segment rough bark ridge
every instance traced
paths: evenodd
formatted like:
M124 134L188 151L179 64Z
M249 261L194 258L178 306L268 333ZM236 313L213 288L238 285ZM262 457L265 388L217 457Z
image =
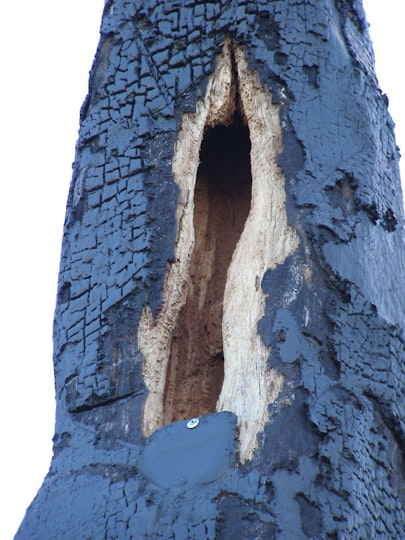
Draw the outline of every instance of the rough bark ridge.
M106 1L100 43L90 77L89 92L81 112L81 125L66 216L54 330L54 355L57 403L54 455L50 469L17 534L16 539L101 538L245 539L252 538L402 538L405 520L405 416L404 217L393 125L377 83L363 9L359 0L197 1ZM233 332L232 313L246 326L240 301L233 310L230 303L243 297L235 284L256 265L244 262L256 243L271 254L283 215L283 226L293 240L287 257L268 262L244 295L259 294L265 300L250 337L266 354L265 368L256 370L257 386L248 391L254 409L258 392L269 392L268 373L277 374L277 391L265 402L264 415L248 421L231 386L258 358L249 350L238 359L238 336ZM176 155L186 123L198 119L226 43L234 43L233 71L245 57L248 63L235 91L234 108L210 123L208 112L192 150L201 160L190 161L197 188L190 191L190 243L186 258L178 256L180 209L188 206L175 172ZM273 146L271 135L259 151L254 128L263 108L249 115L242 104L252 77L256 90L270 104L282 133L276 156L262 166L274 172L274 187L263 195L256 168ZM160 370L150 386L147 355L138 340L147 312L150 330L165 310L167 294L180 317L169 333L169 369ZM245 180L203 180L224 174L229 151L216 158L231 123L241 139L241 167L228 174ZM151 435L142 435L146 405L157 384L166 409ZM266 240L246 233L255 214L255 185L269 221L260 220ZM198 427L187 429L188 399L195 387L195 402L209 400L195 411L202 415ZM192 271L166 291L170 268L187 264ZM183 399L176 401L176 386L195 376ZM186 332L200 334L190 352L182 341ZM184 371L181 359L197 354L198 369L192 374L192 361ZM229 244L224 228L237 215ZM243 446L253 424L256 430L246 453ZM196 280L191 278L208 260L212 261ZM249 163L243 160L244 146L251 146ZM240 202L228 210L229 193ZM224 383L218 364L224 356ZM213 249L217 242L227 246L224 250ZM271 220L276 207L280 210L273 224Z

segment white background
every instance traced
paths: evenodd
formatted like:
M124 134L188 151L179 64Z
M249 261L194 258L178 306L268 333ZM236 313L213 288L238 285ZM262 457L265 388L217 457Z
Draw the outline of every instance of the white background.
M97 47L103 0L71 0L63 2L52 0L19 0L4 2L2 9L0 93L2 143L1 148L0 242L1 254L0 275L1 323L1 378L0 407L1 421L0 540L10 540L16 531L26 509L38 490L50 463L55 410L52 355L52 321L56 295L56 286L64 216L78 127L79 110L87 92L88 73ZM405 152L404 67L405 40L403 27L405 4L399 0L364 0L376 55L376 68L382 89L390 97L390 110L396 124L397 143Z

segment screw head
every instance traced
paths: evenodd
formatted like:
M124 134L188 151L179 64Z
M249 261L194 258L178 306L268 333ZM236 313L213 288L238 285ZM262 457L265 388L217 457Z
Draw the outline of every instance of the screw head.
M187 428L192 429L198 426L199 422L199 419L197 418L193 418L187 422Z

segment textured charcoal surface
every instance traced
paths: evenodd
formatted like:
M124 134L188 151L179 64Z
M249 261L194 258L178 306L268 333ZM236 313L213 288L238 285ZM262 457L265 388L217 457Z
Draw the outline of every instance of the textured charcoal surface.
M56 429L52 465L16 536L17 540L98 539L203 539L400 538L405 536L405 457L404 220L396 145L386 100L378 88L361 0L228 0L207 2L170 0L108 0L104 9L101 38L90 77L89 92L81 111L81 125L66 216L54 330L54 355L57 401ZM227 34L245 46L249 63L280 105L284 144L278 163L285 174L289 223L300 237L300 249L277 268L266 272L261 285L269 295L259 331L271 351L268 363L287 378L281 395L270 407L273 419L266 427L252 461L240 466L235 455L236 420L229 412L204 416L204 429L216 438L214 447L194 449L197 469L182 476L181 467L189 467L193 457L171 461L179 440L167 432L182 426L165 426L147 441L141 435L141 411L146 394L136 336L140 312L147 302L158 313L166 267L174 252L177 189L171 173L171 160L183 113L195 111ZM168 454L160 461L150 448L161 436ZM216 464L203 463L217 447Z

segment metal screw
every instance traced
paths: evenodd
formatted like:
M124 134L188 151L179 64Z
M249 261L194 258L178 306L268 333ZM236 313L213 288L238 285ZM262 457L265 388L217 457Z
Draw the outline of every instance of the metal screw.
M192 429L198 426L199 422L199 419L197 418L193 418L187 422L187 428Z

